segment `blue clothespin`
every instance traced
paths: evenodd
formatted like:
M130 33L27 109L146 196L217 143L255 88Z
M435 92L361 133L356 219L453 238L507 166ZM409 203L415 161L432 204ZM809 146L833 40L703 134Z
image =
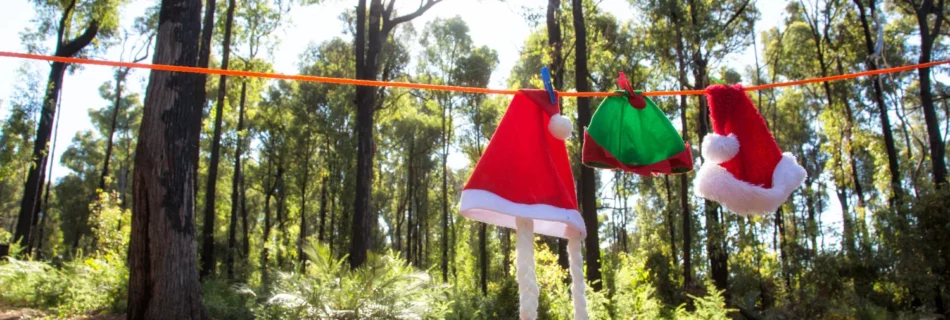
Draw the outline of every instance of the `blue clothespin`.
M553 86L550 73L548 67L542 67L541 70L542 79L545 89L549 96L550 100L552 104L557 104L557 98Z

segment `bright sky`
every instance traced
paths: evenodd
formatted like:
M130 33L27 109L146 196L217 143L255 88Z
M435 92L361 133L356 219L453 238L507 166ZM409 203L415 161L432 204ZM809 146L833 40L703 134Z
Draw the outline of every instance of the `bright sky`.
M524 7L544 8L547 2L543 0L445 0L412 22L419 31L425 23L437 17L447 18L459 15L468 23L472 39L476 45L486 45L498 51L499 65L492 77L491 87L501 88L505 86L505 80L520 55L520 50L531 29L530 25L520 15ZM319 43L338 36L345 37L339 15L354 3L345 1L327 1L323 5L295 8L290 15L292 24L282 30L279 47L274 52L276 72L292 74L297 72L298 57L310 43ZM90 66L66 77L62 94L61 120L53 162L53 176L59 178L67 173L58 158L78 131L93 129L87 113L90 108L97 108L110 104L98 96L98 89L104 82L112 80L113 69L104 67ZM20 42L19 33L35 27L30 21L34 15L33 8L29 0L4 0L4 10L0 10L0 51L26 52ZM13 93L17 68L26 62L39 72L44 82L49 72L48 64L41 62L29 62L8 58L0 58L0 74L8 75L0 77L0 98L4 102L0 108L0 118L5 118L9 107L8 101ZM757 2L761 17L756 25L756 33L774 27L782 18L786 1L767 0ZM634 10L626 0L600 0L599 7L604 11L613 13L622 22L634 17ZM123 27L130 27L134 18L142 14L151 1L134 0L121 11ZM751 46L746 51L729 57L724 63L740 72L754 63L754 53ZM147 72L140 70L132 72L130 87L137 92L144 93L144 82ZM409 12L420 2L402 0L397 2L397 11ZM118 60L122 48L111 48L101 59ZM840 219L836 198L832 196L832 211L824 216ZM451 160L452 166L457 168L468 164L463 156Z

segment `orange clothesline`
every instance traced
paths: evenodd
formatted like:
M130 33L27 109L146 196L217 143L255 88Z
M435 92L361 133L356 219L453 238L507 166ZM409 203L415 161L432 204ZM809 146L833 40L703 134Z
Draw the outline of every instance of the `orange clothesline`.
M0 57L5 57L66 63L158 70L166 71L260 78L291 80L364 86L389 87L395 87L473 93L515 95L519 90L500 89L426 84L389 81L365 80L304 75L293 75L247 71L204 68L168 65L112 61L43 55L0 51ZM936 66L950 63L950 59L932 62L898 67L818 78L807 79L745 87L745 91L754 91L766 89L849 79L874 75L892 73ZM702 95L706 90L680 90L676 91L660 91L642 92L642 96ZM621 95L614 92L572 92L556 91L560 97L603 97Z

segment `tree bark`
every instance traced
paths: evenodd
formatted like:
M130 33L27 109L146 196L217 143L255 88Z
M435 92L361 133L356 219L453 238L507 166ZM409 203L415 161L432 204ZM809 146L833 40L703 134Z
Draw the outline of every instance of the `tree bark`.
M664 175L664 179L665 187L667 198L667 206L666 210L668 214L667 220L670 235L671 255L671 259L672 261L671 266L677 265L677 254L675 230L674 212L674 208L672 202L669 175Z
M136 149L133 189L133 212L129 256L128 319L208 319L199 290L195 244L195 192L202 113L195 100L200 98L194 92L199 78L194 74L160 71L152 71L147 89L139 142ZM159 15L159 25L153 63L183 66L195 66L198 59L198 38L201 6L199 1L163 0Z
M301 206L299 231L297 245L297 251L299 262L305 262L307 259L304 248L307 235L306 214L307 195L310 179L310 162L312 149L309 142L310 141L309 130L306 130L308 136L304 140L306 145L303 147L307 150L305 153L305 158L303 162L304 169L301 187Z
M107 143L102 170L101 171L99 184L98 188L104 192L106 191L106 179L109 174L109 168L113 147L113 141L115 132L117 129L118 116L121 108L122 84L129 70L128 68L123 68L117 71L116 80L114 105L111 118L110 127L107 139Z
M373 130L377 88L360 86L356 90L355 103L357 107L356 115L357 155L356 184L351 229L352 238L348 258L351 268L356 269L366 262L370 231L371 198L372 192L374 143ZM366 0L359 0L356 9L356 26L354 50L357 80L376 80L378 76L380 56L384 42L398 24L409 21L421 15L441 0L425 0L415 12L394 18L392 16L395 0L390 1L385 9L381 0L370 0L368 30L366 17L367 9Z
M564 80L564 67L562 50L563 46L563 42L561 28L559 21L561 0L549 0L546 13L546 22L547 38L549 53L551 60L549 67L551 74L553 87L556 89L562 89ZM568 269L568 258L566 250L566 240L562 239L554 239L556 242L556 249L558 256L558 263L561 268ZM560 98L558 103L560 106Z
M53 118L56 112L67 64L58 62L52 62L49 76L32 153L32 159L25 183L24 192L13 238L13 242L18 242L28 256L31 252L32 228L39 209L49 154L47 149L53 127ZM83 33L76 38L67 42L63 37L63 31L75 3L63 11L59 26L59 34L56 44L55 57L73 57L94 40L100 28L96 20L91 21Z
M442 219L441 248L442 252L441 267L443 283L448 281L448 263L450 259L448 254L449 232L448 197L448 185L447 181L448 171L447 162L450 134L451 129L447 127L447 119L451 114L451 107L450 102L443 101L442 119L442 186L441 190L442 196Z
M204 206L204 221L202 233L202 249L200 271L201 280L215 273L214 238L216 191L216 187L220 154L221 131L224 102L227 90L227 77L223 75L219 77L218 94L216 104L211 154L208 172ZM232 25L236 5L234 0L229 0L225 28L224 40L222 50L222 58L221 69L227 70L229 62Z
M241 160L242 154L242 147L241 132L243 131L244 119L244 111L246 96L246 80L242 85L239 107L239 119L236 132L237 134L234 159L234 172L232 177L231 208L230 224L228 230L228 250L226 260L227 279L233 280L233 269L234 257L236 249L236 232L241 199L240 194L240 182L243 181ZM246 219L244 219L245 225L245 236L246 234Z
M873 98L878 108L888 159L888 166L890 173L892 194L891 195L891 205L903 212L902 205L903 188L901 186L900 170L898 162L898 157L888 112L884 99L884 94L882 86L882 76L876 76L871 79L873 91ZM871 35L871 31L864 5L862 0L852 0L857 5L863 30L868 57L866 63L869 71L877 70L878 66L874 57L875 53L875 43ZM877 8L876 0L869 0L869 5L868 5L872 21L875 17L875 11Z
M280 178L275 177L274 183L266 189L264 197L265 197L264 206L264 222L262 242L262 251L260 259L261 263L262 281L263 284L268 285L269 283L268 263L269 259L269 246L271 226L271 210L270 206L271 200L276 191L277 179ZM282 174L282 173L278 168L277 175Z
M709 200L704 200L704 207L706 227L707 249L707 255L709 259L711 276L718 290L728 290L728 258L724 248L725 232L722 222L719 218L717 211L718 204ZM697 133L699 140L701 146L703 138L709 133L707 101L704 96L699 96L699 119L697 129ZM695 73L695 83L696 87L705 88L708 81L707 68L707 59L700 57L693 58L696 66Z
M932 89L931 68L918 68L921 105L924 112L926 127L929 140L933 182L939 190L947 181L947 169L945 159L946 154L943 140L940 134L939 120L935 110ZM920 52L918 63L927 63L931 62L935 41L940 34L945 17L942 13L944 13L944 0L939 0L935 5L934 0L923 0L920 7L914 7L919 27L920 38ZM934 26L931 30L928 18L929 14L934 14Z
M586 271L587 280L592 283L592 288L597 291L602 290L601 273L601 268L597 212L595 194L595 176L592 168L585 166L581 168L580 197L582 216L589 231L585 241L586 252L585 260L587 264ZM583 0L572 0L572 14L574 23L575 45L575 85L578 92L590 91L588 80L589 73L588 68L587 32L583 12ZM577 104L578 114L577 124L579 135L591 121L590 98L578 98Z

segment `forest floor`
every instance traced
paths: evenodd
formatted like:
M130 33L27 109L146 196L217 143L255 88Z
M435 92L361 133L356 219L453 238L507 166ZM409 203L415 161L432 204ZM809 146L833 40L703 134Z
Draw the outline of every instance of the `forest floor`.
M37 319L42 319L55 318L55 315L45 311L29 308L17 308L9 306L0 302L0 320L14 320ZM70 318L70 320L119 320L126 319L125 314L111 314L109 315L88 315Z

